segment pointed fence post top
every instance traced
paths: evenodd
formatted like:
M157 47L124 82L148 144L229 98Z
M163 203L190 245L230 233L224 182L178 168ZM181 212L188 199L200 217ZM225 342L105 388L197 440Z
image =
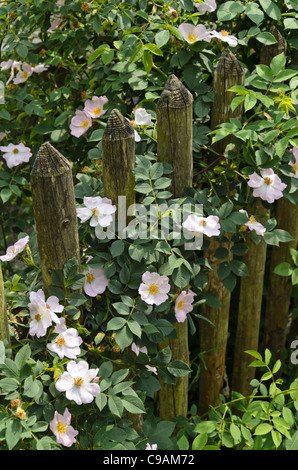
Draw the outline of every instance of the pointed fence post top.
M108 138L106 139L111 139L115 140L124 139L131 137L135 138L134 137L134 130L128 119L126 119L118 109L114 108L111 112L109 117L107 123L103 136L103 139Z
M163 91L157 104L157 108L165 106L169 106L173 108L182 108L190 104L192 104L193 100L193 96L189 91L175 75L171 74L167 80Z
M244 72L244 70L242 66L236 57L230 50L229 48L226 48L222 53L219 60L215 71L217 74L233 76L242 76Z
M56 176L70 170L71 168L70 162L57 150L48 142L42 144L39 150L32 168L31 175L33 176L37 175L40 177L45 177Z

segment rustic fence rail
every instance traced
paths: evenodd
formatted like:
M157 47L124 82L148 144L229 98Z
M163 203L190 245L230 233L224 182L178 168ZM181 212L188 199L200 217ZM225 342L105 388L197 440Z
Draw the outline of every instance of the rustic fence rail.
M72 175L70 163L48 142L41 146L33 167L31 176L33 205L43 282L45 291L51 286L51 270L62 269L65 262L74 257L80 262L77 219ZM174 197L181 197L186 186L192 186L193 174L192 151L193 101L192 95L175 76L171 74L157 105L157 161L170 163L173 168L171 191ZM208 290L219 298L222 307L217 309L202 305L202 314L215 325L202 321L200 325L200 348L204 353L205 368L201 365L199 387L199 412L204 413L218 401L224 381L230 313L230 294L217 275L218 261L214 255L220 242L214 237L204 254L213 266L208 275ZM254 373L247 375L247 365L242 354L244 349L259 349L260 322L266 254L266 244L255 245L248 241L248 253L244 260L248 266L249 276L241 281L238 319L233 370L232 389L242 393L249 393L248 385ZM135 202L133 170L135 163L134 130L118 110L114 109L111 113L102 139L104 195L117 204L119 196L126 196L127 207ZM274 352L278 355L285 342L285 334L291 293L287 279L284 285L278 277L279 291L272 272L277 264L288 259L290 246L296 247L298 234L297 219L297 206L282 198L277 205L276 216L279 227L288 231L294 238L292 245L285 243L283 247L273 248L269 289L264 336L266 346L273 346ZM214 80L215 97L212 118L212 128L234 116L242 120L242 108L238 106L236 114L231 112L231 101L234 95L227 90L234 85L243 84L244 71L233 54L227 49L220 59ZM161 383L159 398L160 417L164 420L172 420L179 415L187 416L188 407L188 377L177 378L175 385ZM187 321L181 324L175 323L177 338L161 344L160 349L170 344L173 360L180 359L189 364L188 325ZM0 268L0 339L9 338L2 273ZM259 199L250 210L256 215L269 217ZM226 141L216 145L215 152L221 155ZM230 254L231 242L228 238L219 245L227 247ZM141 430L142 420L136 416L135 429ZM262 55L268 59L270 51L265 50ZM281 313L278 300L283 303L284 308ZM276 332L279 344L274 340ZM276 304L271 306L273 296ZM253 292L248 293L253 284Z

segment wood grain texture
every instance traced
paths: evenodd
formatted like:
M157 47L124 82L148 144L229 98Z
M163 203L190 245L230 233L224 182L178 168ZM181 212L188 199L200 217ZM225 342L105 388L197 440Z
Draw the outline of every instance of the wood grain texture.
M134 189L135 181L132 171L135 165L135 143L134 130L131 125L117 109L113 109L108 119L102 140L102 156L104 196L112 200L113 204L118 205L118 196L125 196L127 208L135 203L135 194Z
M193 99L192 95L175 75L170 75L165 85L165 87L157 104L157 157L158 161L166 162L172 165L173 169L173 174L171 175L172 183L168 190L172 192L174 197L182 197L185 187L192 187L193 175L192 141L193 131Z
M247 253L243 256L243 261L246 265L248 270L248 276L242 277L240 284L240 292L238 306L237 325L235 341L232 380L231 389L247 396L252 392L251 381L255 376L255 368L249 366L253 359L243 351L250 350L259 350L259 335L261 320L263 293L264 279L267 249L267 245L262 237L257 246L247 233L245 240L248 249ZM270 211L264 207L260 198L256 198L248 209L248 215L257 217L263 225L269 217Z
M193 99L192 95L175 75L171 75L166 82L165 87L157 104L157 159L161 162L166 162L172 165L173 169L171 176L172 184L168 189L171 191L174 197L182 197L186 187L192 187L193 177L193 158L192 153ZM159 393L159 409L161 420L172 420L179 415L186 416L188 409L188 386L189 380L187 375L186 377L176 378L175 385L167 384L160 380L161 385L161 389ZM189 365L188 328L187 318L184 323L175 323L177 339L166 340L160 346L160 350L169 345L172 352L172 360L181 360Z
M61 270L64 264L67 260L75 257L80 263L80 258L77 221L73 181L71 167L67 159L48 142L41 146L34 163L31 174L32 196L39 254L44 288L46 293L51 283L51 270L56 269Z
M216 237L212 237L209 246L204 252L204 257L208 259L213 268L208 273L208 283L204 291L216 295L222 307L218 308L203 304L201 308L201 314L207 319L213 323L213 325L206 321L200 321L200 350L203 354L202 358L205 364L200 366L199 387L199 414L203 414L209 411L211 406L216 406L219 402L219 396L223 388L225 371L227 342L229 330L229 317L231 293L224 285L223 281L218 278L218 268L221 262L225 261L229 262L231 255L229 242L223 243ZM214 256L215 253L218 248L226 248L229 252L229 256L224 260L220 260Z
M214 94L214 100L211 113L211 129L215 130L219 124L230 121L231 118L235 118L242 119L243 111L243 104L239 105L233 112L231 109L231 101L235 98L236 94L232 92L228 91L231 87L238 85L244 85L245 75L245 71L236 57L227 47L221 55L214 74L213 88ZM223 154L226 146L233 141L233 136L227 136L227 137L213 144L212 147L214 151L221 155ZM210 160L215 159L217 155L211 155Z

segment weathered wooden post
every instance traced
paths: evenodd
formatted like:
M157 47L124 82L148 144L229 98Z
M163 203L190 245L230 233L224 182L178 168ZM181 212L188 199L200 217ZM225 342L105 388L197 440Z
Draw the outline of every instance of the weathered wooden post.
M8 347L10 347L10 338L9 331L7 314L6 307L6 303L4 287L2 271L1 266L1 261L0 264L0 340L2 341L6 339Z
M249 275L241 279L236 336L234 354L232 382L232 389L244 395L249 395L252 390L250 383L255 375L255 368L250 367L251 357L244 352L247 350L258 350L259 344L259 339L262 303L267 246L262 238L257 246L247 234L246 239L248 250L243 260L247 267ZM270 32L275 35L276 39L281 39L276 44L261 47L260 62L269 66L271 61L275 55L281 53L284 47L283 38L274 26ZM261 199L257 198L248 209L249 215L258 216L263 225L270 216L270 211L266 210L262 203Z
M293 265L290 248L297 249L298 235L298 206L292 203L287 198L283 198L276 203L276 212L277 228L288 231L293 237L292 241L285 243L281 243L279 247L273 246L271 251L270 270L268 285L263 336L263 349L267 348L275 355L276 359L280 359L282 351L286 343L286 338L292 289L291 278L279 276L273 272L276 266L282 262L287 262Z
M241 118L243 113L243 104L240 104L233 112L231 108L231 103L236 94L228 90L234 86L239 85L244 85L245 77L245 73L243 68L232 52L227 47L222 53L217 65L214 75L213 85L214 95L214 100L211 113L211 130L215 130L218 125L225 122L229 122L231 118ZM212 146L213 150L220 155L223 155L225 149L228 144L232 142L234 136L228 136L216 142ZM216 158L216 154L215 157L210 157L211 159Z
M157 104L157 159L161 162L166 162L172 165L174 171L171 175L172 183L169 189L172 193L174 197L182 197L186 187L192 187L193 177L192 139L193 131L193 99L192 95L177 78L175 75L171 75L166 82L164 89ZM161 381L161 388L159 395L160 418L163 420L173 420L176 416L181 415L186 416L188 409L188 376L177 378L174 385L167 384ZM172 351L172 360L181 360L189 364L188 333L188 323L186 319L184 323L176 323L177 339L168 340L160 345L161 349L169 345Z
M262 238L257 246L247 235L246 240L248 251L243 259L248 269L249 275L241 280L236 337L234 353L232 385L232 389L247 396L251 393L252 389L250 382L255 376L255 368L250 367L251 357L243 351L248 350L259 350L259 340L265 267L266 261L267 245ZM269 281L267 297L267 309L273 306L278 318L284 317L287 322L290 297L285 281L271 272ZM270 45L263 45L260 56L261 63L269 66L274 56L286 51L286 44L283 38L274 25L269 31L275 36L277 43ZM263 225L269 217L271 213L264 207L260 198L256 198L248 209L249 215L258 216ZM277 202L277 212L276 217L285 217L286 225L293 224L297 227L297 215L294 221L288 221L290 202L283 198ZM274 268L272 263L284 261L287 248L281 247L273 247L271 259L272 272ZM269 313L269 323L265 327L265 347L269 346L268 339L272 337L272 331L280 321L272 325L272 318ZM283 305L277 303L281 295ZM285 315L281 315L281 311L286 311Z
M214 268L208 272L208 284L205 291L215 294L221 303L221 308L216 308L203 304L201 310L203 315L212 322L214 326L205 321L200 323L200 350L205 353L203 357L205 367L201 366L200 371L199 394L199 413L202 414L218 403L220 394L224 383L225 368L230 308L230 292L224 285L223 281L219 279L217 273L219 264L224 261L228 261L232 258L231 251L231 241L220 242L217 237L212 237L208 248L204 253L204 257L208 259ZM232 112L231 103L236 94L227 90L236 85L244 85L245 71L232 52L228 48L223 51L215 71L213 88L214 92L214 102L211 117L211 129L215 130L218 124L229 121L232 117L242 120L243 107L239 106ZM231 138L226 138L211 145L218 154L222 155L226 146L231 142ZM216 250L221 247L227 248L229 253L226 260L219 260L214 255Z
M120 225L118 228L119 237L129 219L126 215L127 209L135 204L135 193L134 189L135 183L134 176L132 171L135 166L135 141L134 130L130 123L126 120L119 110L113 109L108 119L102 140L102 155L104 195L111 200L117 206L116 219ZM132 423L132 427L140 434L143 428L143 415L138 413L131 413L127 412L127 417ZM122 353L114 353L114 359L120 359L126 354L131 353L131 348L126 348ZM119 369L122 367L120 363L115 366ZM117 342L117 332L116 334L116 344ZM122 197L119 203L119 197Z
M231 388L236 391L246 396L250 395L252 388L249 384L255 375L255 368L249 366L252 361L251 356L244 352L247 350L258 350L259 344L259 337L265 268L266 262L267 245L262 236L260 241L257 245L250 237L250 233L246 232L245 241L248 249L247 253L243 256L243 261L246 265L248 270L248 276L241 278L237 320L237 326L234 350L233 368ZM269 216L269 211L264 207L260 198L256 198L248 209L249 216L257 217L262 224L264 225Z
M133 171L135 164L135 143L134 130L131 125L117 109L113 109L108 119L102 140L102 155L104 195L110 199L118 208L118 197L123 196L126 200L126 209L135 204L134 179Z
M80 263L80 258L77 219L71 166L65 157L59 152L49 143L49 142L45 142L40 148L34 163L31 174L32 197L40 261L44 290L47 295L51 283L51 270L62 270L64 263L71 258L76 258Z
M281 357L282 351L286 343L286 338L287 326L289 318L289 310L291 298L292 286L290 278L278 276L273 272L276 266L282 262L292 263L290 248L297 249L298 237L298 206L293 203L286 198L281 198L276 203L276 211L275 215L277 222L277 228L285 230L289 232L294 239L287 243L282 243L279 247L273 246L271 252L270 266L264 325L263 336L263 349L267 348L274 354L277 359ZM274 25L269 31L275 36L277 43L270 46L263 46L261 54L265 65L269 65L273 57L281 53L286 53L287 45L285 40Z

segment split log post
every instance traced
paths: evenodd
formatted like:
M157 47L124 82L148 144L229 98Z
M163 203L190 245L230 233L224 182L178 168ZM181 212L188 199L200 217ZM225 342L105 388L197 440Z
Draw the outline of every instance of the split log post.
M276 266L282 262L287 262L293 265L290 248L297 249L298 235L298 206L294 204L284 197L276 202L276 212L277 228L288 231L292 235L293 240L289 242L280 244L280 246L273 246L271 252L270 267L264 324L263 337L263 351L267 348L273 353L276 359L281 359L282 351L286 344L286 340L292 289L291 277L283 277L273 273Z
M157 105L157 161L170 163L173 168L171 176L172 182L169 188L175 198L183 196L186 187L192 187L193 177L193 160L192 151L193 121L193 98L191 94L175 75L170 75L166 83ZM172 420L179 415L186 416L188 409L188 376L176 378L175 384L167 384L161 381L161 388L159 394L159 401L160 419L165 420ZM187 318L183 323L175 323L177 339L166 340L160 344L160 349L170 346L172 353L172 360L182 360L189 365L188 330Z
M243 261L246 265L248 270L248 276L242 277L240 284L240 290L238 306L237 324L234 353L231 389L248 397L251 393L252 389L250 383L255 376L255 368L249 366L253 358L243 351L250 350L254 350L258 351L259 345L259 334L261 317L263 293L264 277L266 261L267 245L262 236L258 245L250 238L250 234L248 231L245 236L245 240L248 250L243 257ZM260 198L256 198L248 209L248 214L258 219L264 225L269 216L269 211L264 207Z
M102 156L104 196L112 200L113 204L117 206L116 219L121 226L117 228L120 230L126 225L126 215L127 209L135 204L135 193L134 189L135 183L134 176L132 171L135 165L135 143L134 130L130 123L117 109L113 109L108 119L102 140ZM119 205L119 196L123 196Z
M10 340L8 322L6 306L5 292L4 287L2 271L1 266L1 261L0 264L0 341L2 341L7 340L7 344L9 348L10 346Z
M264 276L266 259L267 246L263 239L257 246L247 235L247 240L248 251L243 260L247 266L249 272L249 276L241 280L237 327L234 356L232 385L232 389L245 395L249 395L252 390L250 383L255 375L255 368L248 367L251 362L251 357L244 353L245 350L258 350L259 344L259 332L261 316ZM281 52L280 42L271 46L262 46L260 61L266 65L270 65L272 58ZM259 198L253 202L252 206L248 209L249 215L258 216L263 224L269 216L269 212L264 208ZM270 31L274 34L274 29ZM278 35L282 37L276 29Z
M129 219L126 215L127 209L135 204L135 196L134 187L135 183L134 176L132 171L135 166L135 143L134 130L130 123L126 120L119 110L113 109L108 119L102 140L102 153L103 175L104 196L112 200L112 203L118 207L114 218L118 223L118 233L120 237L123 228L124 229ZM132 427L140 434L143 428L143 415L139 413L133 413L127 412L127 417L132 423ZM125 348L122 353L113 353L114 359L120 360L115 366L117 370L124 366L120 362L125 355L130 353L131 348ZM117 342L117 332L115 341Z
M216 295L221 304L221 308L216 308L203 304L201 309L202 315L212 322L214 326L205 320L200 323L200 352L206 352L203 356L205 366L200 366L199 389L199 414L205 414L211 407L218 404L220 394L224 384L224 380L230 309L230 292L224 285L223 281L218 278L217 270L220 263L224 261L228 262L232 259L230 241L220 242L217 237L211 237L209 246L203 255L212 264L213 269L208 272L208 283L205 290ZM231 103L236 94L228 91L232 86L244 85L245 72L233 53L227 47L220 57L214 76L214 102L212 110L211 129L215 130L218 125L224 122L229 122L232 117L242 120L243 107L239 106L232 112ZM222 155L226 146L232 141L225 138L211 146L218 153ZM219 247L227 248L229 252L227 259L219 260L214 255Z
M243 351L248 350L258 350L259 348L264 278L266 260L267 246L263 238L257 246L247 235L246 240L248 250L243 260L247 267L249 275L241 279L236 336L234 354L232 382L232 389L246 396L250 395L252 391L251 381L255 376L256 369L248 365L252 362L251 357ZM268 66L275 55L285 52L286 44L283 38L275 26L269 31L275 36L277 43L268 46L264 45L261 50L260 58L260 62ZM260 198L256 198L248 209L249 215L258 216L263 225L270 216L270 212L264 207ZM277 307L277 298L275 294L276 290L282 282L281 278L273 274L277 278L274 285L272 278L269 282L267 297L267 302L272 304L280 316L279 304ZM274 247L279 260L284 261L285 252L284 247ZM281 204L283 210L287 218L286 206L291 203L283 198ZM283 297L287 296L284 284L282 287ZM273 260L271 256L271 266ZM270 326L268 327L271 335Z
M237 94L228 90L234 86L239 85L243 86L245 79L245 73L243 68L232 52L227 47L222 53L215 70L213 84L214 96L214 100L211 112L211 130L215 130L219 124L230 121L231 118L241 119L243 112L243 102L233 111L231 109L231 103ZM228 136L212 144L212 149L218 154L222 156L227 145L232 142L234 136ZM211 159L215 159L216 157L211 157Z
M277 227L287 231L292 235L293 240L287 243L282 243L279 247L273 246L271 252L270 266L264 325L263 336L263 351L267 348L274 354L276 359L280 359L282 351L286 344L286 339L292 288L291 279L287 277L282 277L277 275L273 272L276 266L282 262L287 262L292 264L292 260L290 252L290 248L297 249L298 235L298 206L287 198L283 197L276 202L276 211L275 215L277 222ZM269 31L275 36L277 43L270 46L263 46L261 54L265 65L269 65L274 56L283 52L286 53L287 43L274 25Z
M45 294L48 295L48 289L52 285L51 276L51 270L62 270L65 262L70 259L76 258L80 264L80 256L77 220L72 172L70 162L48 142L45 142L40 148L32 168L31 176L32 196L37 239L43 283Z

